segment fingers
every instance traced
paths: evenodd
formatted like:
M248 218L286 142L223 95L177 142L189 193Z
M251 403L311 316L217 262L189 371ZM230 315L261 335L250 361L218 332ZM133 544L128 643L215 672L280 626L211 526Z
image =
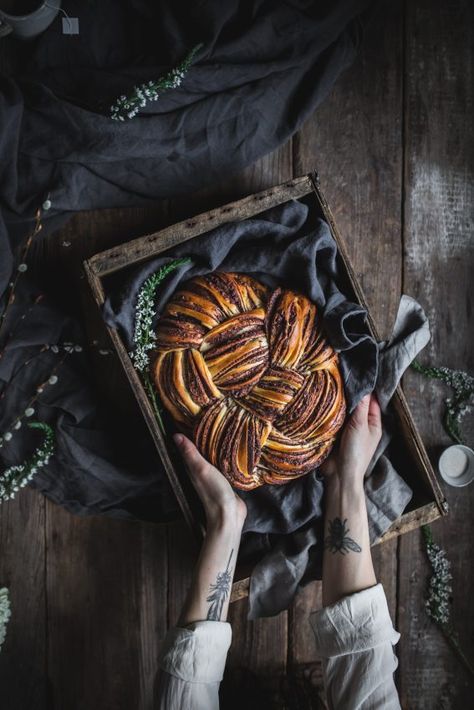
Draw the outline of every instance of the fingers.
M189 470L193 473L203 473L206 468L210 465L199 452L194 443L182 434L179 433L172 436Z
M368 423L370 428L377 431L381 430L382 426L381 419L381 411L380 406L376 397L374 394L371 394L370 401L368 411Z
M352 427L356 429L362 428L366 425L367 421L369 408L370 398L370 394L364 396L357 406L353 412L349 421Z

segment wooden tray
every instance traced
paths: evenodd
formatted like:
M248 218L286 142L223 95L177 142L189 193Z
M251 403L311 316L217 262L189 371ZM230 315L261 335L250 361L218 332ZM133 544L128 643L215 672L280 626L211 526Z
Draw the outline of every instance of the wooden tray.
M100 309L106 297L108 277L154 257L170 248L207 232L225 223L243 220L289 200L303 198L329 225L339 251L338 257L343 289L350 299L364 306L368 313L368 325L373 337L380 340L366 301L328 204L319 186L317 174L311 173L196 216L149 235L144 236L95 255L83 264L96 303ZM399 469L415 493L406 511L390 528L378 542L382 542L428 523L447 513L448 507L411 414L402 390L398 387L391 403L396 423L396 450L400 459ZM203 528L200 505L176 453L172 440L165 439L158 425L150 402L118 331L106 326L111 339L144 416L185 519L198 538L202 538ZM244 570L238 566L232 591L231 602L248 595L250 569Z

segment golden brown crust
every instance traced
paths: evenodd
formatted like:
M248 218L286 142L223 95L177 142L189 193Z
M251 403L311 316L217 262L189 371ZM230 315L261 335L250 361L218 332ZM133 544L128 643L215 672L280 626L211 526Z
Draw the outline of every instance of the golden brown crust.
M191 435L202 454L225 474L235 487L250 490L265 483L280 484L293 480L320 465L330 452L336 435L344 420L346 408L338 357L325 338L316 306L301 294L279 288L270 293L268 288L245 274L215 272L189 281L168 302L157 328L157 348L152 373L162 402L180 428Z

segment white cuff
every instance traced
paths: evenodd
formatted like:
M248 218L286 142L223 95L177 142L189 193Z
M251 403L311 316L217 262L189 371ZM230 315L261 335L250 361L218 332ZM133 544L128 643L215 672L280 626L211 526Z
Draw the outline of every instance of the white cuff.
M208 621L200 621L188 625L184 628L175 627L169 631L165 639L161 656L160 665L161 669L171 675L187 682L199 682L206 683L221 682L223 675L228 651L231 642L232 632L230 624L226 622Z
M381 584L376 585L343 598L335 604L324 608L312 614L310 620L315 636L317 651L322 658L329 658L368 650L387 642L395 646L401 635L394 630L390 616L384 591Z

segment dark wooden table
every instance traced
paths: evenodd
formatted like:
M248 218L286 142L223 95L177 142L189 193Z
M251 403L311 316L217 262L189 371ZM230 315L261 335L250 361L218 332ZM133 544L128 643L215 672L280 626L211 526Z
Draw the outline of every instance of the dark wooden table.
M473 77L473 6L467 1L417 0L387 4L357 59L322 106L290 142L249 169L187 199L164 201L151 208L79 213L61 232L51 236L35 254L37 267L55 272L81 293L81 260L112 245L316 168L383 336L389 335L401 293L411 294L423 304L431 320L432 338L421 360L473 371L472 301L474 196ZM0 659L0 706L6 710L151 710L154 706L154 685L160 640L177 618L190 578L193 561L187 530L182 523L160 527L99 518L77 519L28 489L0 510L0 584L10 587L13 614ZM400 664L397 679L403 707L412 710L450 710L472 706L473 684L425 612L423 600L428 569L418 530L374 549L376 571L385 588L395 624L403 635L397 649ZM228 661L227 684L253 687L253 699L244 706L288 708L280 692L289 685L284 675L310 667L313 681L318 678L307 614L321 605L320 583L310 584L289 609L275 618L248 622L246 600L232 606L233 642ZM453 617L463 649L474 659L473 565L472 560L474 484L466 489L445 488L451 511L449 518L432 526L435 537L446 549L453 564ZM410 372L404 377L404 388L434 462L448 439L440 424L445 388ZM275 701L261 702L256 687L260 682ZM5 40L0 47L2 66L8 67L8 48ZM473 427L465 427L472 443Z

